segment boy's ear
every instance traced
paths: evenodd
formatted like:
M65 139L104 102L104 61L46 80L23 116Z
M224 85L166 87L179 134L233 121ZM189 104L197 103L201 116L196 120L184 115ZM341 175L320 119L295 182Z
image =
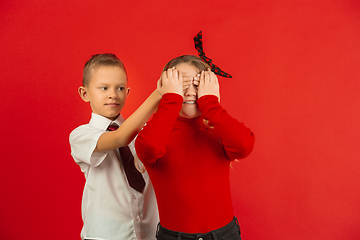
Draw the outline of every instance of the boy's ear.
M128 86L126 96L127 98L130 93L130 88Z
M87 91L85 87L81 86L80 86L78 90L78 92L83 101L88 102L89 102Z

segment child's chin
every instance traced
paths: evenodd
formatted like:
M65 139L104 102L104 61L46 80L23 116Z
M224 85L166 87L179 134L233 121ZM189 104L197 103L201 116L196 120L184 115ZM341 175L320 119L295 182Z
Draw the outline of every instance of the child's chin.
M103 116L108 119L113 120L117 119L117 118L120 114L120 113L116 115L111 115Z
M201 112L195 111L197 112L189 112L183 111L185 112L180 112L180 116L184 118L195 118L201 115Z

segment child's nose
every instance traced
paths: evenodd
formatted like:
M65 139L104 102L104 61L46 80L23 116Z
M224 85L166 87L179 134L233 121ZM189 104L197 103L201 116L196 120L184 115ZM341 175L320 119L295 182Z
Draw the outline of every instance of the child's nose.
M109 89L109 98L117 98L116 90L115 89L111 89L110 91Z
M185 92L185 95L188 96L196 96L197 94L197 88L194 84L190 84L190 85Z

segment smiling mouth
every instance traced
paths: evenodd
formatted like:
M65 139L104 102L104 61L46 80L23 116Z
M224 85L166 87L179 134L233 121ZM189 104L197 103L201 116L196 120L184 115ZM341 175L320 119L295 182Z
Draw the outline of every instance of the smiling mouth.
M196 101L184 101L183 104L196 104Z

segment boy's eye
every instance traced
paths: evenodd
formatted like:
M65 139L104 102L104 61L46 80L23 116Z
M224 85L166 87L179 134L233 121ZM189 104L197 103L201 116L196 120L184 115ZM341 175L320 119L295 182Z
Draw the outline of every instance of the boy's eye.
M126 89L123 87L119 87L118 90L122 91L122 90Z
M100 87L101 90L106 90L108 88L106 87Z

